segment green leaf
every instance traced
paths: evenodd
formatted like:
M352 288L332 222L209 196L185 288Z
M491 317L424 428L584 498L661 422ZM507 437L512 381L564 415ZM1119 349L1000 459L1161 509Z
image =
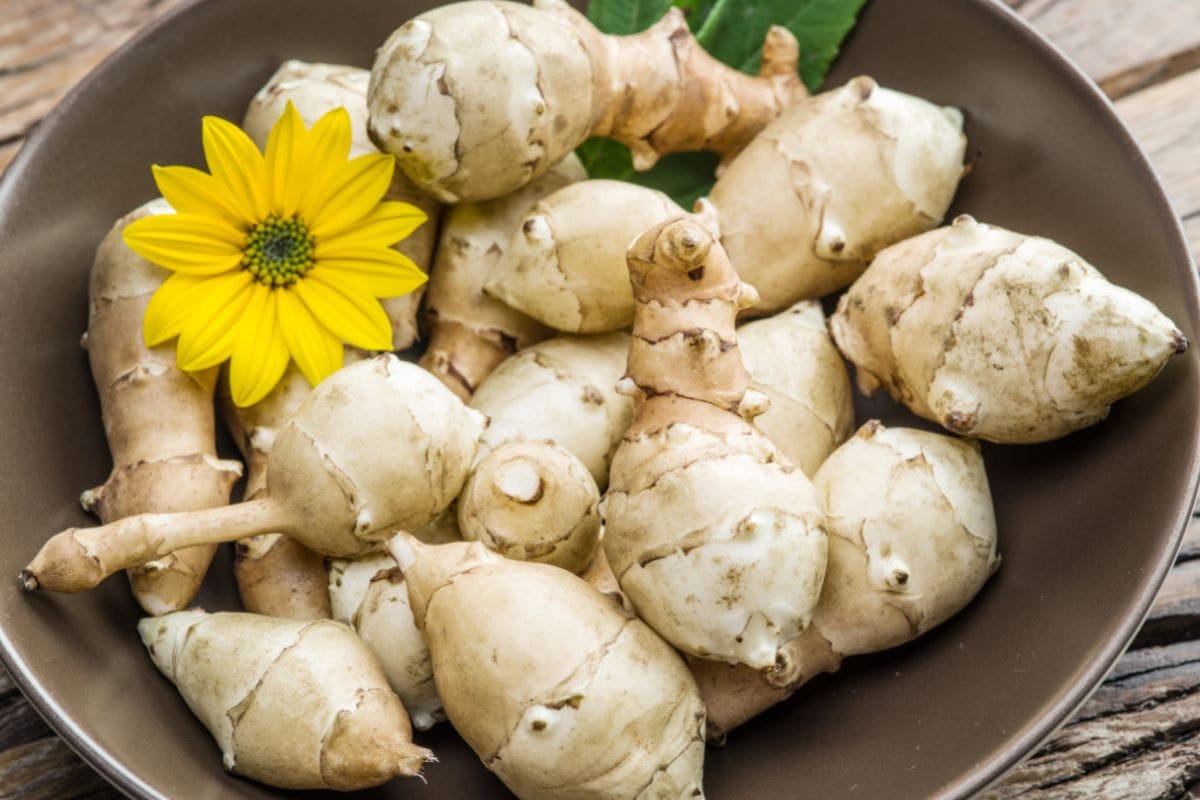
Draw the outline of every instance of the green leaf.
M768 29L772 24L783 25L795 35L800 45L802 79L811 92L819 91L845 37L853 26L865 0L739 0L718 0L697 34L698 42L721 61L749 73L757 73L761 60L761 46Z
M639 172L634 169L630 152L624 145L608 139L590 138L576 150L590 177L626 181L662 191L685 209L691 209L695 201L711 191L719 158L714 154L703 152L673 154L663 158L648 171Z
M671 0L593 0L589 4L587 11L588 18L602 33L624 35L640 32L659 20L672 5Z

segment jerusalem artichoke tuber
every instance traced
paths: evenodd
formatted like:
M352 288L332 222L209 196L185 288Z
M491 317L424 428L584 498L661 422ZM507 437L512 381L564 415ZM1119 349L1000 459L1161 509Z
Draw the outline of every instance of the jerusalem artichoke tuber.
M353 790L375 786L398 776L416 776L432 753L412 743L410 721L399 699L389 689L377 661L345 626L329 621L291 621L239 613L206 614L201 611L185 611L139 623L141 637L159 670L176 685L190 708L213 735L221 749L226 770L280 788Z
M502 559L475 542L430 547L402 535L387 545L405 573L413 615L428 641L437 686L449 720L486 765L522 800L600 800L604 798L701 798L704 712L696 687L678 655L641 622L575 576L553 566Z
M151 296L170 274L135 254L122 240L122 230L134 220L152 214L173 213L165 201L155 200L118 221L100 244L91 274L88 330L85 340L94 379L99 391L104 428L113 459L113 470L103 485L83 493L81 503L106 523L144 512L189 511L225 505L242 465L216 459L212 396L216 369L192 376L177 368L173 346L145 347L142 331L144 312ZM140 566L130 565L129 578L135 597L146 612L155 616L187 607L199 588L216 548L210 544L174 551L162 551Z
M570 183L587 177L578 158L570 154L544 175L519 191L491 201L459 204L450 209L445 218L428 287L425 314L429 329L428 348L419 363L436 375L465 402L493 369L506 357L549 336L551 331L539 322L485 294L482 286L501 258L522 217L541 198Z
M306 125L311 125L325 113L341 106L350 114L352 135L351 156L379 152L367 135L368 110L366 97L370 75L368 71L348 66L289 60L283 64L252 100L245 114L243 129L261 148L265 146L271 128L290 102L295 106ZM409 258L421 271L429 274L442 206L397 170L384 200L405 202L415 206L427 215L428 221L396 246L397 250ZM422 287L408 294L379 300L392 324L394 350L404 350L418 340L417 312L426 287Z
M1187 349L1189 343L1177 327L1146 299L1112 284L1080 256L1049 240L1008 231L961 215L954 224L901 243L881 252L865 275L841 299L829 325L840 350L856 366L859 385L867 394L880 384L915 413L960 434L1003 443L1031 443L1052 440L1105 419L1112 403L1142 388L1157 375L1171 356Z
M813 480L829 533L828 565L820 600L810 626L801 637L786 645L793 670L770 683L748 669L694 659L689 663L710 711L710 736L717 738L786 696L816 674L837 670L844 657L876 652L903 644L931 630L966 606L998 566L996 524L983 460L977 442L912 429L888 428L870 420L820 467Z
M772 28L765 39L760 76L750 77L713 59L695 40L681 11L672 8L660 22L640 34L625 37L603 36L583 16L559 0L542 0L532 7L500 0L475 0L436 8L405 23L378 50L369 89L370 133L383 150L397 154L401 167L416 184L445 202L485 200L513 192L535 179L591 135L611 137L631 147L636 168L647 169L663 154L706 148L727 158L735 154L788 105L806 94L798 73L799 52L795 38L783 28Z
M397 529L417 529L447 507L462 489L485 418L465 406L432 375L389 354L347 366L318 385L277 437L268 457L267 490L257 498L228 507L201 512L137 515L99 528L66 530L49 540L22 575L26 588L78 592L92 587L114 571L189 545L230 541L262 533L283 532L323 555L346 557L368 552Z
M748 421L766 410L767 398L753 391L738 350L734 327L737 311L755 302L754 289L739 281L723 251L706 230L694 220L683 217L651 228L630 245L628 260L637 308L623 391L635 395L637 407L633 424L614 457L606 503L603 546L623 591L651 627L683 652L775 673L789 670L783 645L800 634L809 621L818 598L825 568L826 535L810 482Z

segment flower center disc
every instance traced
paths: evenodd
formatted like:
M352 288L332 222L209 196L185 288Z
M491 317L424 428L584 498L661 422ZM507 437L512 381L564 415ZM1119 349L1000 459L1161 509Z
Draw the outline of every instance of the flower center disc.
M296 215L285 219L273 214L264 221L254 226L247 235L242 262L242 267L250 272L256 281L271 287L290 286L313 267L315 242L303 221Z

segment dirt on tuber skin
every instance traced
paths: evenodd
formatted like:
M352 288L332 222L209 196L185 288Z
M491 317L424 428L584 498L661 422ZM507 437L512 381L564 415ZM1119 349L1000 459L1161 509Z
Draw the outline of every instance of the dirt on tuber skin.
M164 200L155 200L118 221L99 246L89 284L89 320L85 343L101 404L102 418L113 461L113 470L103 485L83 493L80 503L106 523L141 513L199 510L227 504L232 486L242 472L240 463L216 459L213 400L216 369L192 376L177 368L173 344L146 348L141 325L149 299L170 273L141 258L124 244L121 231L132 222L147 215L173 213ZM216 548L203 545L155 555L128 571L131 588L141 607L149 614L160 615L187 607L200 587Z
M457 204L445 216L428 287L424 312L429 331L428 348L418 363L436 375L465 402L488 375L509 355L551 336L550 328L484 293L483 285L502 257L523 215L545 196L569 184L587 178L583 166L575 154L570 154L544 175L518 191L491 201Z
M69 529L51 538L21 575L26 588L73 592L92 588L111 573L186 546L230 541L265 533L284 533L324 556L352 557L374 549L397 529L418 529L444 510L459 493L468 473L486 418L463 405L442 383L425 371L388 353L354 364L334 374L317 386L276 437L267 461L267 488L257 499L202 512L138 515L99 528Z
M820 599L810 625L801 636L786 645L793 669L780 680L769 681L750 669L696 659L688 659L709 711L709 736L714 740L786 697L817 674L836 671L845 657L877 652L911 641L958 613L974 598L998 566L996 521L980 448L976 441L906 428L886 428L874 419L866 424L821 465L813 480L829 534L828 564Z
M628 263L637 308L622 392L635 396L635 418L614 458L603 514L606 524L603 546L623 590L644 620L669 642L687 654L749 666L773 675L789 670L784 644L798 636L812 618L825 570L826 534L810 481L749 421L767 409L768 399L753 390L738 349L734 327L737 312L755 301L754 289L741 282L711 234L693 219L681 218L651 228L630 245Z
M853 400L847 369L828 332L824 314L818 301L803 301L773 317L741 325L737 330L738 346L752 380L752 388L768 397L771 407L753 422L778 447L785 457L811 478L824 461L854 430Z
M405 574L413 615L428 641L436 683L450 721L479 757L521 800L598 800L602 798L702 798L704 711L697 689L678 654L641 622L579 578L554 566L504 559L475 542L430 547L402 534L387 545Z
M1001 443L1032 443L1049 441L1104 420L1112 403L1148 385L1172 356L1185 351L1189 344L1179 329L1148 300L1112 284L1077 254L1051 241L983 224L964 214L951 225L901 243L881 252L865 275L842 297L829 325L840 350L855 365L860 389L869 394L880 385L916 414L940 424L952 432Z
M403 24L379 49L372 72L369 94L371 136L383 150L396 154L403 169L416 184L445 202L476 201L507 195L537 178L591 135L610 137L630 147L636 169L649 169L662 154L706 149L729 159L792 103L807 95L798 74L799 48L793 35L774 26L765 38L761 74L752 77L724 65L705 52L692 35L682 12L673 7L660 22L638 35L619 37L604 35L562 0L539 0L533 7L501 0L474 0L435 8Z
M368 136L367 90L370 77L369 71L349 66L288 60L284 62L248 105L242 128L261 148L265 147L270 130L290 102L294 105L306 125L310 126L328 111L342 106L350 115L352 136L350 157L379 152ZM418 207L429 219L394 248L411 259L424 274L430 272L442 209L441 204L415 186L398 168L384 200L405 202ZM422 286L411 293L379 301L393 325L393 350L406 350L419 339L418 310L427 287Z
M402 703L388 687L378 662L347 627L331 621L292 621L241 613L208 614L193 610L141 621L138 630L158 669L176 685L188 705L219 743L227 771L284 789L328 789L349 791L377 786L397 776L417 776L433 753L412 743L410 721Z

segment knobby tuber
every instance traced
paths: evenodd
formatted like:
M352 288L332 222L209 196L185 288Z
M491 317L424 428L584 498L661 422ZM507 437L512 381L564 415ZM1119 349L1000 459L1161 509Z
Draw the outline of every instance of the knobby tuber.
M708 198L696 204L704 224L717 233L739 275L758 290L761 302L744 313L759 316L778 312L800 300L820 297L851 284L879 249L940 224L962 174L965 143L960 112L877 86L871 78L859 77L843 87L800 102L762 132L722 173ZM550 195L531 212L487 286L489 292L551 326L567 332L613 330L628 326L634 312L621 248L639 231L681 213L673 203L650 189L607 181L586 181Z
M830 337L820 304L815 301L802 301L781 314L740 326L737 331L738 346L752 381L752 388L769 397L771 407L753 422L780 450L789 461L799 467L811 478L824 460L852 434L854 422L853 401L846 367Z
M975 441L905 428L888 429L872 420L830 456L817 472L813 483L825 517L829 538L828 564L822 592L811 624L802 636L787 645L792 671L771 683L749 669L695 659L688 661L709 709L709 736L720 740L728 731L782 699L816 674L837 670L845 657L876 652L903 644L927 632L964 608L998 567L996 522L980 449Z
M267 490L252 500L209 511L134 516L98 528L64 530L49 541L21 575L27 588L77 592L93 587L112 572L196 544L232 541L257 534L277 532L292 536L317 553L347 558L370 551L395 531L421 528L449 505L464 484L486 419L466 406L432 375L387 353L343 368L316 387L275 439L267 461Z
M138 630L158 669L176 685L191 710L210 731L222 751L224 767L231 772L281 788L355 790L379 785L397 776L417 776L432 753L412 743L410 721L401 702L389 688L376 660L346 626L330 621L292 621L241 613L206 614L202 611L187 611L141 621Z
M164 200L155 200L118 221L99 246L91 274L88 330L85 339L93 376L99 392L103 423L114 466L104 485L82 493L81 504L106 523L145 512L189 511L225 505L242 465L216 458L213 403L216 369L192 376L177 368L173 344L146 347L143 336L143 317L150 298L170 273L141 258L125 245L121 231L134 220L152 214L173 213ZM129 578L135 597L146 612L155 616L187 607L199 588L216 548L210 544L151 555L143 565L130 564Z
M961 216L952 224L881 251L866 274L842 297L829 326L842 353L855 364L860 388L868 394L881 384L911 411L956 433L1004 443L1033 443L1055 439L1105 419L1112 403L1142 388L1157 375L1171 356L1186 350L1189 344L1178 328L1149 301L1108 281L1079 255L1049 240L1009 231Z
M664 193L633 184L610 180L589 180L567 186L542 199L513 229L511 242L483 286L488 293L556 330L573 333L595 333L627 329L632 324L634 304L624 255L629 242L646 229L685 212Z
M600 800L604 798L702 798L704 710L694 683L680 657L647 626L568 571L547 565L504 559L475 542L431 547L401 535L388 544L406 578L413 614L429 645L437 687L448 719L485 764L522 800Z
M465 402L498 364L513 353L550 336L552 332L539 322L483 293L484 282L497 266L522 218L541 198L587 176L581 163L572 153L540 178L514 193L491 201L458 204L449 210L444 220L426 296L425 315L429 330L428 346L419 363L438 377Z
M478 0L439 7L412 19L395 31L377 52L369 93L371 135L384 151L395 153L403 170L422 188L446 202L490 199L518 190L572 151L590 135L610 137L630 147L636 168L646 170L667 153L706 149L728 158L736 154L787 106L807 94L798 76L798 44L787 30L773 26L765 39L760 76L750 77L713 59L694 39L682 12L674 8L658 23L638 35L619 37L604 35L561 0L541 0L532 7L500 0Z
M644 620L673 645L691 655L747 665L771 674L788 671L783 645L807 627L818 598L825 569L826 535L810 482L749 420L766 410L768 399L752 389L738 349L734 323L739 310L755 302L754 289L739 281L720 246L701 224L681 217L650 229L631 244L628 261L637 307L623 391L636 396L635 419L614 457L606 503L603 546L621 587Z
M586 467L601 490L607 486L611 459L632 419L633 402L614 389L624 371L629 345L628 334L615 333L583 337L562 337L539 343L505 360L476 391L469 405L488 417L489 423L480 440L479 460L505 442L517 440L552 441L574 454Z
M367 647L378 659L389 684L402 701L416 728L425 731L444 718L441 701L437 694L429 652L423 636L415 625L403 576L397 568L395 561L385 550L352 560L334 560L330 566L329 597L336 619L352 626Z
M501 444L479 461L468 479L458 502L459 529L466 540L478 541L505 557L550 564L578 574L585 572L592 563L598 547L600 527L599 492L593 478L579 459L552 441L513 440Z
M328 111L342 106L350 116L352 136L350 157L379 152L368 136L367 89L371 74L366 70L346 66L289 60L283 64L251 101L243 121L244 131L263 149L271 128L291 101L306 124L310 126ZM395 247L423 272L429 274L442 206L414 185L400 170L396 170L393 181L383 200L404 202L418 207L429 219ZM393 324L393 350L404 350L418 340L417 312L426 287L422 287L408 294L379 301Z

